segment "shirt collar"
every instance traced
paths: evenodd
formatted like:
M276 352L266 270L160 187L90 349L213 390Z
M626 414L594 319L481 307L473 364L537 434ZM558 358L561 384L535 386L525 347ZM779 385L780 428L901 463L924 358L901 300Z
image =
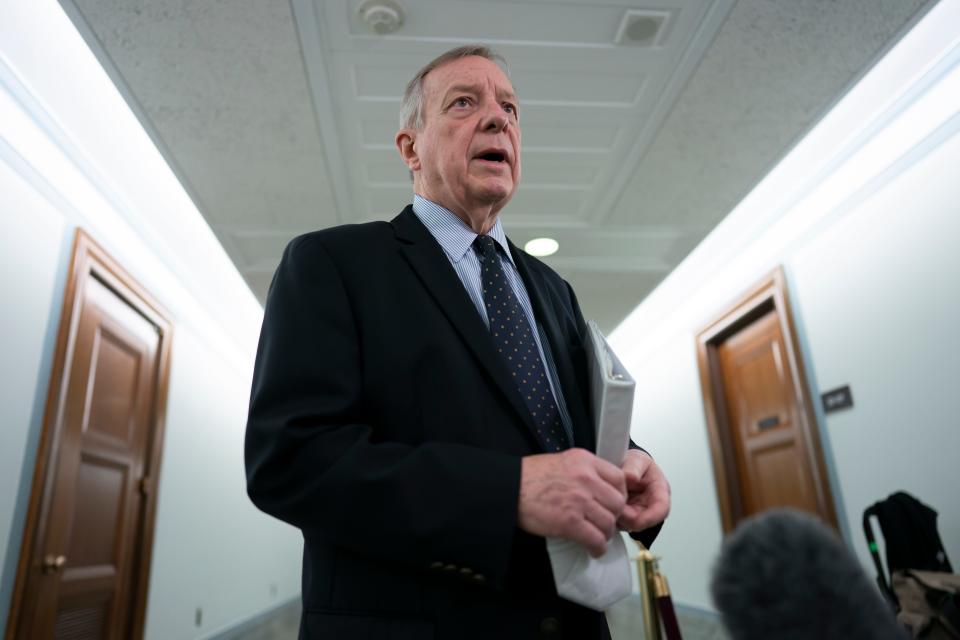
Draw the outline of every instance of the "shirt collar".
M430 232L453 261L459 263L471 248L477 234L465 224L462 220L449 210L416 194L413 201L413 211ZM500 246L509 260L513 261L499 217L488 233Z

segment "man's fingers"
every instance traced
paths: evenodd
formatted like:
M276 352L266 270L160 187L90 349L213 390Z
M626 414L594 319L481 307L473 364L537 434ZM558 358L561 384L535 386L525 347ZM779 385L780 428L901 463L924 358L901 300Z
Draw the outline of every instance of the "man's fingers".
M644 495L641 500L625 506L618 523L621 528L630 531L637 531L645 529L664 521L669 513L669 492L664 485L657 483L647 488L648 495Z
M591 452L581 449L571 449L558 454L541 454L524 457L521 466L521 483L518 507L518 525L524 530L536 535L557 536L575 541L583 545L594 556L599 556L606 552L608 539L616 534L618 521L627 502L627 482L623 472L618 467L598 458Z
M570 539L584 546L593 557L600 557L606 552L607 542L607 537L592 523L585 518L579 522L571 533Z
M612 512L615 518L619 516L627 498L626 482L623 472L616 466L584 450L577 450L577 461L581 466L581 480L584 486L603 507Z
M605 539L609 539L616 531L616 527L619 511L615 513L608 510L598 503L595 502L587 505L584 514L587 520L597 528L603 534Z
M620 515L627 501L627 494L621 492L609 484L601 481L591 488L595 499L602 507L611 512L616 516Z
M594 457L594 467L602 480L626 496L626 480L623 471L614 465L600 458Z
M660 469L648 454L631 449L628 453L623 465L623 471L628 491L628 500L618 520L618 526L629 531L637 531L645 529L664 521L670 510L670 494L669 485Z
M628 504L624 508L618 521L618 526L625 529L636 521L639 515L638 509Z
M653 495L646 509L640 514L648 520L647 526L651 526L665 520L669 512L670 501L668 489L663 485L657 484L652 489Z

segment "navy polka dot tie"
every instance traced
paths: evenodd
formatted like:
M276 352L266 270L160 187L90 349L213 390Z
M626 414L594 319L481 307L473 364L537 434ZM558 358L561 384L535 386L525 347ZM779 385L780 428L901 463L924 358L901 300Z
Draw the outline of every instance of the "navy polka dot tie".
M473 245L480 260L483 295L494 345L506 364L533 419L538 439L546 451L555 452L568 448L569 444L551 388L534 338L525 314L508 281L497 253L498 245L492 237L481 235L476 238Z

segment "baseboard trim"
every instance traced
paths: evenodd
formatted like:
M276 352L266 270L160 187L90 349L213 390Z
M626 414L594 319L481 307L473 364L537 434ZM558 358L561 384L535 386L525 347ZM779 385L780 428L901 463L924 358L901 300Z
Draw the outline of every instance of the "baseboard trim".
M231 625L218 631L215 631L208 635L203 636L197 640L232 640L238 636L266 622L270 619L281 614L285 610L292 607L299 607L301 599L300 593L297 595L266 610L236 624Z
M283 613L286 609L299 606L301 597L299 594L294 597L236 624L204 636L199 640L233 640L239 635L249 631L266 622L270 619ZM721 616L718 612L699 606L675 602L674 606L678 614L687 617L695 617L722 626ZM637 601L635 605L639 607L639 599L636 594L632 594Z
M721 621L721 616L718 612L698 606L674 602L674 607L677 612L686 615L699 618L713 622L720 623Z

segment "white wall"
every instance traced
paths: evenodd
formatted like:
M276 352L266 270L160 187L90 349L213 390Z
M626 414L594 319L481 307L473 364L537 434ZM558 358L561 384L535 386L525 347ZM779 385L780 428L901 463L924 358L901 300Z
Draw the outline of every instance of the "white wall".
M711 609L708 591L709 571L722 538L693 337L728 303L779 264L784 265L812 393L817 403L822 391L850 383L856 406L844 412L817 415L843 535L872 573L860 524L863 508L901 488L940 510L940 533L954 563L960 562L960 507L955 488L960 485L960 424L955 399L960 383L960 253L956 245L960 232L960 53L956 25L960 24L960 2L944 0L893 49L610 337L638 384L633 439L650 448L672 481L674 508L656 547L679 603Z
M166 429L157 508L157 522L147 615L146 638L203 638L250 618L299 594L301 539L297 531L258 512L245 497L242 442L254 350L262 310L210 231L58 5L52 0L19 0L0 5L0 300L5 301L0 326L0 628L6 622L39 437L74 229L83 226L169 310L175 323ZM203 625L193 625L197 607L203 608Z
M149 599L146 638L188 638L231 625L299 594L302 539L298 531L257 511L246 497L242 459L243 432L252 367L232 365L210 351L204 335L182 324L175 331L166 435ZM194 628L194 608L203 607L203 628Z
M61 247L65 230L64 220L46 201L23 183L7 164L0 163L0 298L4 302L0 322L0 464L0 568L2 575L0 586L0 626L4 623L17 561L25 506L21 497L20 487L31 483L32 463L25 465L26 458L32 461L39 433L36 427L42 418L44 398L37 394L38 387L45 387L49 378L54 336L50 330L55 294L62 289L62 279L57 271L66 271L61 259Z
M865 507L897 490L905 490L940 511L939 529L949 556L960 564L960 462L960 419L956 399L960 381L960 256L956 242L960 235L958 168L960 164L960 137L957 133L859 205L846 216L799 248L790 259L793 289L810 344L810 360L821 390L851 383L856 408L827 415L824 426L832 443L834 464L858 552L867 563L866 547L858 523Z

